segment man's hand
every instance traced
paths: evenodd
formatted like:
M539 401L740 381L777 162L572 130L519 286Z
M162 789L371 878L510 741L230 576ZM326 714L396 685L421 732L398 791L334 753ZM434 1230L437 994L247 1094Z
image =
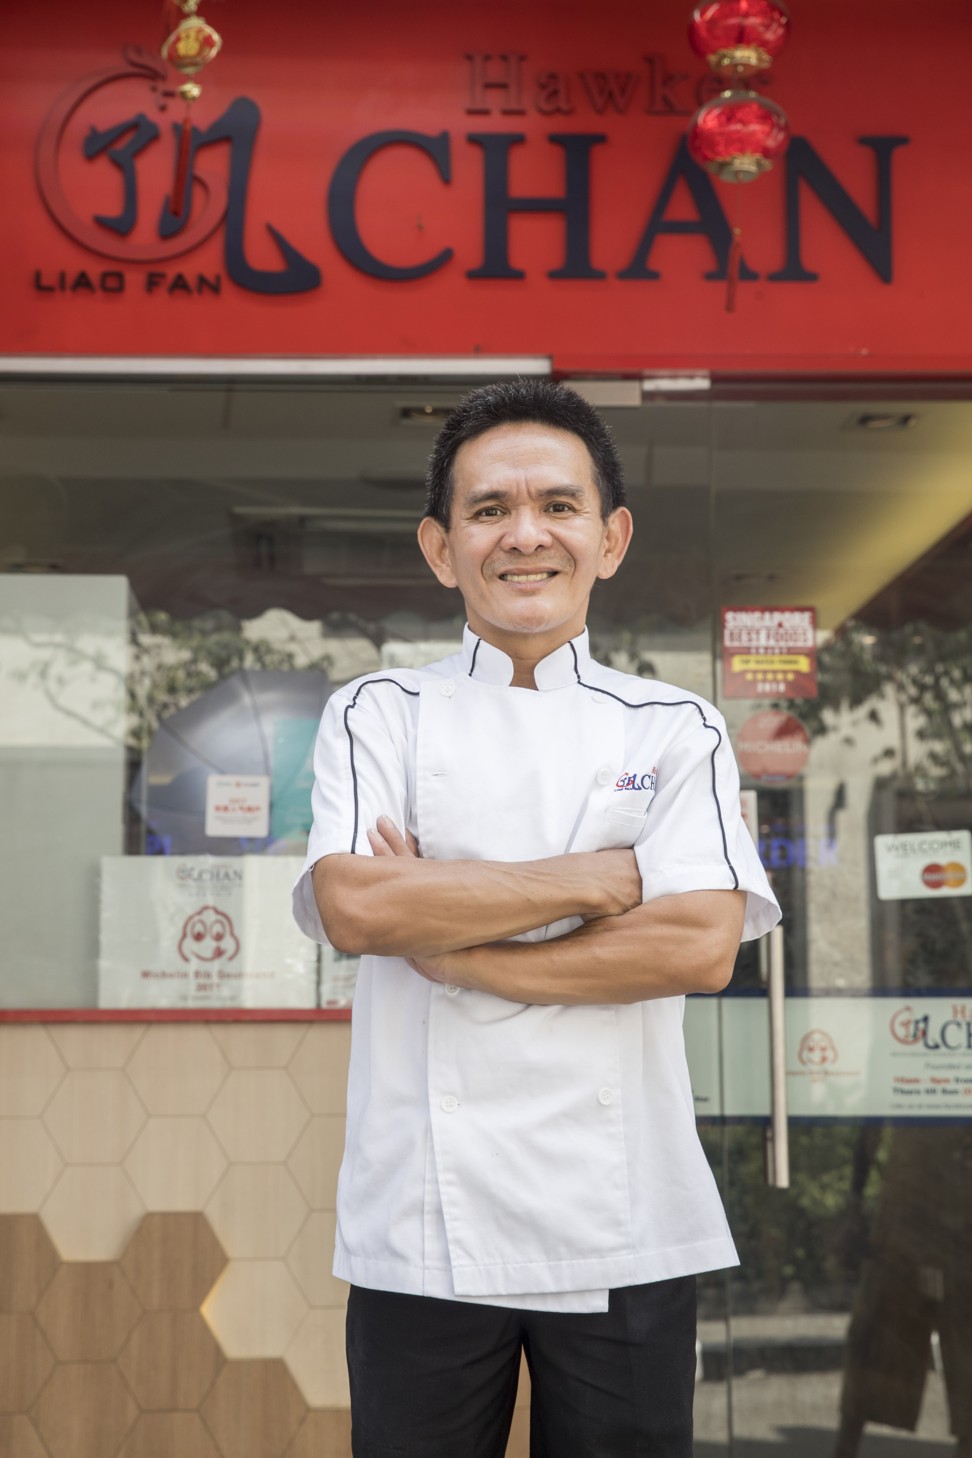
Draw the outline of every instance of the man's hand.
M417 840L407 828L404 839L392 820L385 816L378 816L376 828L367 832L369 842L375 857L409 857L418 858L420 854Z
M461 980L464 966L470 960L470 949L423 957L424 958L405 958L411 968L429 981L443 985L472 986L471 982Z

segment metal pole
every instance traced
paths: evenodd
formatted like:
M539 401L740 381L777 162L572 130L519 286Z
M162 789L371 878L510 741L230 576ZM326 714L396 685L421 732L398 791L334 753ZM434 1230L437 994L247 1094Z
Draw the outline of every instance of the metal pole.
M779 1188L789 1188L789 1160L786 1067L784 947L782 926L777 925L768 935L768 992L771 1110L770 1123L766 1133L766 1173L768 1186Z

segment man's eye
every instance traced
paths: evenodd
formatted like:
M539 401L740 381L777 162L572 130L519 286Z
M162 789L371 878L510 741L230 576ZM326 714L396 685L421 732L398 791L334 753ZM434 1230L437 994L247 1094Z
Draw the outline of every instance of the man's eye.
M572 512L574 508L571 503L565 502L552 502L549 507L551 511L559 513L567 513Z
M500 514L500 509L495 506L488 506L480 509L476 514L479 517L495 516Z

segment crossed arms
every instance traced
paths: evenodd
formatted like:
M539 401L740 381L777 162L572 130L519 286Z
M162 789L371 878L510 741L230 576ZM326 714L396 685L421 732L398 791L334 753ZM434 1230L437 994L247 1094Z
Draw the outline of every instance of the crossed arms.
M335 853L319 860L312 871L315 895L326 934L338 951L404 957L417 972L433 981L485 991L512 1001L544 1005L625 1003L692 992L717 992L729 982L742 931L745 896L739 891L695 891L661 897L643 904L641 879L633 851L623 849L566 855L526 862L423 860L384 816L369 835L374 857ZM547 941L520 943L506 939L575 915L586 919L578 929Z

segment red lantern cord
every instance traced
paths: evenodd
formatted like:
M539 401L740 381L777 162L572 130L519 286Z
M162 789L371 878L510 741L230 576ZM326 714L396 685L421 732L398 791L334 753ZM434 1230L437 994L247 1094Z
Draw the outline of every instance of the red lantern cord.
M186 113L181 124L170 210L175 218L182 218L185 212L189 194L189 171L192 146L192 123L190 113L191 101L187 98ZM180 87L180 93L185 89Z
M164 18L168 28L161 52L164 60L187 77L192 78L219 53L222 46L222 37L201 17L196 14L200 0L164 0ZM201 86L192 79L188 79L177 88L177 94L187 103L180 133L170 210L177 219L185 215L191 190L190 170L192 147L191 105L201 96ZM180 13L182 17L172 26L173 19Z
M728 256L727 273L726 312L734 313L739 279L742 252L741 245L741 229L736 225L732 230L732 239Z

